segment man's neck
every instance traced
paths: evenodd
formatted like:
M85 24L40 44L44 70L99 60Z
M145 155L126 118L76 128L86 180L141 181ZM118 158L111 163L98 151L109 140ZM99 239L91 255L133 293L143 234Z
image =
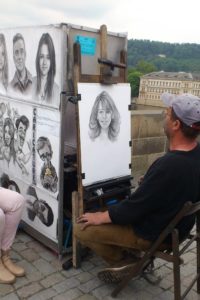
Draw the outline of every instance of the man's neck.
M171 139L169 142L169 148L171 151L174 150L184 151L188 151L192 150L196 147L197 143L196 139L189 139L183 138L181 139Z

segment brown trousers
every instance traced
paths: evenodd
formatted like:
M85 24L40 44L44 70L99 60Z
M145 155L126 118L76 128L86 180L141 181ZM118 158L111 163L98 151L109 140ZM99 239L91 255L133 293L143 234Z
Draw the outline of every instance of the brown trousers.
M75 224L73 229L76 237L84 246L88 247L94 251L97 255L102 257L108 264L113 264L123 259L125 249L145 250L151 247L151 242L143 239L137 236L134 231L131 225L129 226L125 226L113 224L107 224L95 226L88 226L85 230L81 230L80 224Z

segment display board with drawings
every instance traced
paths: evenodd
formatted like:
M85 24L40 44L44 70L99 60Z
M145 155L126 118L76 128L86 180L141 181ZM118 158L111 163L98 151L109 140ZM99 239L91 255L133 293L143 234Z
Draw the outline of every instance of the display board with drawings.
M86 186L98 182L131 174L131 169L129 168L131 161L131 149L129 143L131 139L130 118L130 112L128 109L130 102L130 88L129 84L104 85L96 83L78 83L78 93L81 94L81 101L79 101L80 142L81 152L81 157L82 173L84 173L83 185Z
M57 240L56 231L56 227L58 215L59 151L59 146L60 112L58 111L60 102L60 93L63 89L63 83L66 76L66 68L62 68L66 60L66 54L67 36L64 32L61 27L52 25L46 26L17 28L0 30L0 97L2 96L0 103L0 177L1 185L21 192L27 200L23 220L41 233L55 241Z
M60 99L60 93L63 88L64 79L63 79L65 68L63 68L64 46L66 47L66 36L62 30L54 26L43 26L41 27L5 29L0 31L0 94L11 97L57 108L59 107Z
M27 201L23 216L23 220L32 227L56 242L56 227L58 215L58 185L59 163L59 143L60 117L59 111L55 110L49 110L42 108L32 106L29 104L10 99L8 102L3 96L0 100L0 186L14 190L21 193Z

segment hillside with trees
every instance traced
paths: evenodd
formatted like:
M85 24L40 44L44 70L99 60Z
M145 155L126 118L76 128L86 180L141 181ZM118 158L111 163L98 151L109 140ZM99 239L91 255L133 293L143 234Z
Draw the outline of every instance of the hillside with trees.
M134 40L132 39L128 41L128 64L129 68L136 66L139 61L143 60L147 62L152 63L156 67L158 71L161 70L168 72L176 72L178 71L193 72L197 71L200 72L200 44L175 44L160 42L145 40Z
M200 72L200 44L192 44L186 43L182 44L174 43L175 44L154 41L144 40L136 40L132 39L128 41L128 80L131 85L131 92L133 97L138 97L140 76L156 71L175 72Z

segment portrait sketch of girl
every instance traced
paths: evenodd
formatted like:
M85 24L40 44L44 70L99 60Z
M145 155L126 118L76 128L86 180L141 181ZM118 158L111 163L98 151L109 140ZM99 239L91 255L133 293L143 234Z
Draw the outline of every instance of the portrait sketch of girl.
M33 78L33 98L43 103L50 104L57 104L59 101L59 89L58 85L54 81L56 70L56 64L55 51L53 41L49 33L44 33L41 37L39 43L36 58L36 70L37 76Z
M7 90L8 84L8 61L6 45L5 38L3 34L0 34L0 93L4 95L5 95Z
M120 130L120 115L116 106L112 98L111 97L106 91L102 91L96 98L96 99L92 108L92 109L89 122L89 135L91 140L95 141L96 139L103 140L108 140L112 142L116 141Z
M84 187L98 182L117 177L124 176L130 173L129 164L130 166L131 149L129 145L130 137L130 112L128 109L130 102L130 86L126 84L106 85L98 83L78 83L78 91L81 95L81 101L78 102L79 108L80 135L81 147L81 155L82 171L85 175L83 182Z
M2 158L6 160L8 163L9 164L12 157L13 157L14 163L16 157L14 147L14 136L15 130L14 125L11 119L7 117L8 118L5 118L3 126L3 140L4 144L1 149Z

